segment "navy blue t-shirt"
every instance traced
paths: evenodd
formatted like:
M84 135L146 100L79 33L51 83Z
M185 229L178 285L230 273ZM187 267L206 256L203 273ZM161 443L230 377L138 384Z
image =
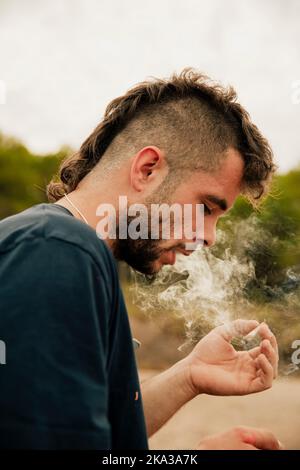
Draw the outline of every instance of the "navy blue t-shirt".
M40 204L0 222L0 338L6 345L6 364L0 365L0 448L67 449L147 449L147 440L141 396L133 347L127 313L120 288L115 262L104 242L98 238L95 231L72 215L67 209L55 204Z

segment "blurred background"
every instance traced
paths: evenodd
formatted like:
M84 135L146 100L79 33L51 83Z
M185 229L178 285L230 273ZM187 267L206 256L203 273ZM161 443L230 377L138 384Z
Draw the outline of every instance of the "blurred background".
M114 0L0 0L0 218L7 217L35 204L46 201L45 185L57 171L61 159L77 148L100 120L109 101L122 93L133 84L150 76L164 77L187 66L195 67L226 85L231 84L236 88L241 102L249 111L254 121L270 141L274 151L278 169L271 194L258 212L254 212L245 200L239 199L230 214L220 222L218 242L209 256L199 259L199 272L184 266L168 277L167 291L181 297L180 310L162 294L161 285L147 286L124 265L118 266L129 312L133 333L143 344L136 354L142 380L169 366L188 352L192 345L221 320L220 311L226 312L226 318L249 317L267 321L279 338L281 377L272 390L258 396L233 398L199 397L182 409L149 443L154 448L187 448L196 444L202 435L220 431L236 424L270 427L290 448L300 448L300 404L299 369L291 363L292 343L300 337L300 72L300 2L296 0L210 0L174 0L130 1ZM201 283L201 271L209 274L211 294ZM186 279L193 279L193 298L185 295ZM226 269L228 276L221 282L220 274ZM175 282L177 291L168 290Z

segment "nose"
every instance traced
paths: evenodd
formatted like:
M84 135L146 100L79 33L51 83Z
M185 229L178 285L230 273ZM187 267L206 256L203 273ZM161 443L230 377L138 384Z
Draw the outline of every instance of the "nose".
M209 248L213 246L215 244L216 238L216 224L211 224L205 227L204 228L204 245Z
M196 246L200 244L201 245L208 248L212 247L215 243L216 239L216 232L217 218L213 218L207 217L204 221L204 225L202 225L202 229L198 232L196 237L194 236L191 243L191 239L185 239L185 243L186 251L194 251ZM194 235L198 231L194 227Z

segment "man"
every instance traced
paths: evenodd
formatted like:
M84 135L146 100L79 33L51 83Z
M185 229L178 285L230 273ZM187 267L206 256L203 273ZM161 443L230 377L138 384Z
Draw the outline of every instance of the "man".
M119 195L127 196L128 204L176 203L182 206L204 204L203 250L214 244L217 219L229 210L241 192L255 202L265 193L274 169L271 149L242 106L237 103L233 89L226 90L195 71L187 69L167 80L152 80L138 85L108 105L104 118L77 153L62 163L59 181L50 182L48 193L51 204L40 204L0 223L0 285L0 330L7 349L7 364L1 368L1 406L0 442L2 447L59 449L64 448L115 449L147 448L147 437L153 434L184 404L200 393L219 395L243 395L269 389L277 372L278 354L276 340L266 324L242 320L218 327L200 341L188 356L163 373L144 383L141 394L126 310L120 289L113 255L145 274L157 273L164 264L174 264L177 253L190 255L189 243L199 242L199 235L188 239L158 239L102 238L96 231L99 219L97 210L102 203L118 208ZM238 427L223 434L203 439L198 449L280 449L280 444L269 431ZM261 345L248 352L236 352L229 343L234 335L246 335L256 327L262 339ZM196 218L193 214L192 224L195 229Z

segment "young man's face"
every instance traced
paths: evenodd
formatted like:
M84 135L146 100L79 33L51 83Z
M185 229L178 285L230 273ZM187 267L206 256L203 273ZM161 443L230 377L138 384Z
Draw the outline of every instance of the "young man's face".
M169 204L192 205L192 213L191 226L194 233L196 228L196 204L204 204L204 226L202 243L205 248L214 245L216 234L216 225L219 217L225 214L232 206L236 198L240 194L244 167L243 161L239 153L233 149L229 149L226 157L217 171L213 173L207 173L203 171L197 171L177 186L170 198ZM192 252L186 249L186 243L190 243L195 240L184 238L179 239L172 236L172 229L170 239L153 240L149 233L149 239L135 240L129 238L125 240L117 240L113 248L116 257L125 261L135 269L145 274L156 274L165 264L174 264L178 253L188 255ZM161 205L166 201L160 201Z

